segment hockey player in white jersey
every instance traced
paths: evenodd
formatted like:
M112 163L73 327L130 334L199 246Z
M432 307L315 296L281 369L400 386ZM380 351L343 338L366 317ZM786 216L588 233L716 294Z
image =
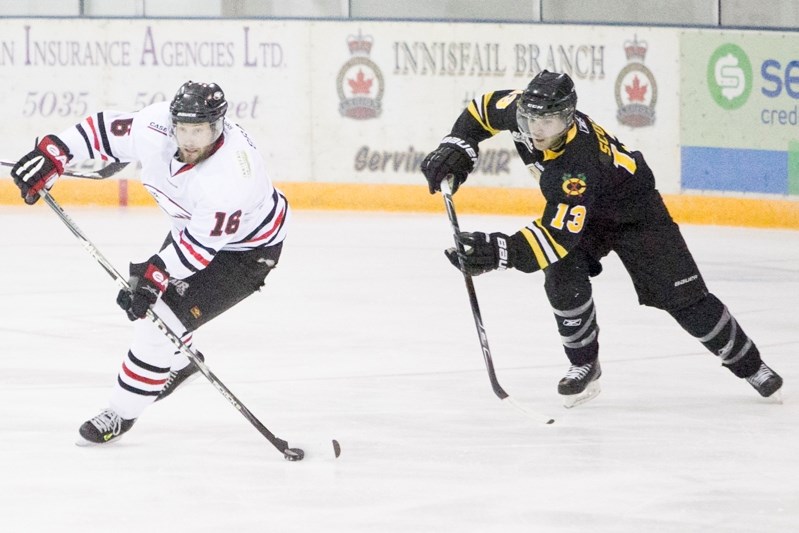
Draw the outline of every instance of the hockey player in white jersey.
M265 278L279 260L290 210L284 195L273 186L255 144L243 129L225 119L228 102L218 84L189 82L182 85L171 102L156 103L134 113L101 111L56 135L46 135L34 150L22 157L10 172L27 204L36 203L39 189L52 187L70 160L140 161L142 183L171 220L172 229L160 250L144 262L130 264L130 291L120 291L116 301L134 323L134 337L111 392L108 408L79 427L80 445L111 443L129 430L148 405L167 396L198 371L149 320L142 320L150 307L190 346L193 331L261 288Z

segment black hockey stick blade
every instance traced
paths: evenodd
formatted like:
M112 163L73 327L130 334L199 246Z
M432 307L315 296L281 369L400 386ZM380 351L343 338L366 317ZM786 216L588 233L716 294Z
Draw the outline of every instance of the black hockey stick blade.
M289 461L301 461L304 457L304 451L299 448L287 448L284 452L284 458Z
M118 173L129 165L129 162L111 162L94 172L98 177L96 178L92 177L91 179L105 179L110 177ZM75 177L83 177L81 176L72 176Z

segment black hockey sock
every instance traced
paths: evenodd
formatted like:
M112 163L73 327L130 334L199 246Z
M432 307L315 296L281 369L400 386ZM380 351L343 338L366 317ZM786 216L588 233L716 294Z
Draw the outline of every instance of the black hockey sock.
M719 357L723 365L739 377L746 377L752 375L759 368L761 361L759 352L755 344L740 327L735 319L721 301L712 294L708 294L705 298L687 307L669 312L686 331L696 338L711 352Z
M571 364L581 366L596 360L598 356L598 336L599 328L596 321L596 311L592 297L589 300L578 307L570 309L553 309L564 349Z

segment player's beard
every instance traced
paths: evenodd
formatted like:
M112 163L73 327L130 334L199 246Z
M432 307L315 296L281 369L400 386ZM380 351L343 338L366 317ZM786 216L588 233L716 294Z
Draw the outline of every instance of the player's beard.
M188 148L179 147L180 161L189 164L195 165L207 158L212 146L210 145L200 148Z

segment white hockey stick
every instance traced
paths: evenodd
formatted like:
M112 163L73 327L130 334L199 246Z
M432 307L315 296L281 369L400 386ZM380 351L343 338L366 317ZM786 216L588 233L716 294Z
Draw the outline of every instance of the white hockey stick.
M449 179L444 179L441 184L441 190L448 216L452 227L454 240L460 263L460 269L464 278L478 336L492 389L497 397L505 403L509 404L537 422L554 423L554 419L545 417L530 411L512 399L499 383L495 371L486 333L477 299L473 281L471 275L466 272L461 256L464 251L463 246L458 237L460 230L452 198L452 187Z
M75 171L66 169L62 175L71 177L100 180L106 179L116 174L126 167L130 163L126 162L113 162L95 171ZM0 160L0 165L5 166L12 167L16 166L16 162L7 160Z

